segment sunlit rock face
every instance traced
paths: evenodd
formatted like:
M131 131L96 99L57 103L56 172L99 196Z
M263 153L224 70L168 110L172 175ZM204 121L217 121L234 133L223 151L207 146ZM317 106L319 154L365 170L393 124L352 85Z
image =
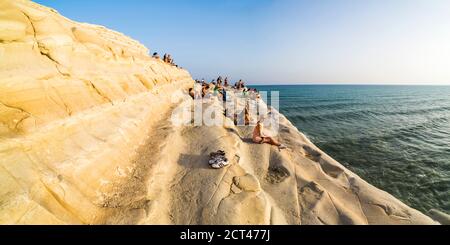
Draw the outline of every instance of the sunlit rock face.
M172 112L180 105L193 103L185 91L194 83L188 72L149 57L148 51L144 46L120 33L98 26L74 22L60 15L56 11L25 0L0 0L0 224L435 224L431 219L364 181L316 147L283 116L274 111L280 118L280 137L289 149L280 151L276 147L251 143L252 127L218 126L204 126L174 125L171 121ZM218 170L209 169L208 154L219 149L225 151L231 163L228 167ZM212 106L219 106L216 99L202 104L205 110Z
M173 91L193 82L188 72L149 57L147 48L124 35L99 26L74 22L60 15L56 11L28 1L10 1L0 0L0 219L0 223L95 223L104 209L104 194L116 179L128 174L134 151L144 138L152 122L157 120L166 105L171 102Z

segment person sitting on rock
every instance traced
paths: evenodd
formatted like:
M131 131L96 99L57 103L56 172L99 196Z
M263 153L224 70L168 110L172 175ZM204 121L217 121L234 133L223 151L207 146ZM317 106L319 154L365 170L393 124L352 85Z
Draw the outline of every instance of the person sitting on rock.
M191 99L195 99L195 93L194 88L189 88L189 95L193 98Z
M243 96L246 97L249 95L249 91L245 86L243 89Z
M158 53L156 52L154 52L152 56L152 57L156 59L160 59L160 57Z
M221 93L222 97L222 101L225 102L227 102L227 92L225 88L226 87L223 87Z
M210 85L209 84L205 84L202 88L202 97L206 97L204 96L208 95L210 89Z
M262 121L258 121L253 132L253 136L252 139L254 143L261 144L267 143L268 144L277 146L280 149L284 149L287 147L271 137L267 137L263 135L263 126L261 122Z
M249 112L249 104L247 101L244 111L244 122L246 126L250 125L251 121L250 113Z
M214 95L220 96L219 95L222 88L221 84L217 83L214 87Z
M244 88L244 81L243 83L242 79L240 79L237 84L237 89L239 89L239 90Z
M245 84L241 79L240 81L240 88L242 89L246 88Z

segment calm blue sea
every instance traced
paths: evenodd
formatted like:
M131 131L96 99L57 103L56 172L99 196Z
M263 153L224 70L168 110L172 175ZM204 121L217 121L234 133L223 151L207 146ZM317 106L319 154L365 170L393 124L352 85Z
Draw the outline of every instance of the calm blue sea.
M353 85L291 85L287 86L252 86L261 91L280 91L280 111L321 149L370 183L390 193L409 205L424 212L434 208L450 213L450 86L375 86Z

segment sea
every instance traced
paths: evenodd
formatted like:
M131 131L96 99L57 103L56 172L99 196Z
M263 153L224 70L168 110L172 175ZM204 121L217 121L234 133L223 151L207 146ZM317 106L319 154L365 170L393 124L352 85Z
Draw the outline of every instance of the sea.
M290 85L278 86L250 86L262 91L278 91L280 100L279 109L288 119L316 145L336 160L373 185L388 192L408 205L425 213L432 209L437 209L450 214L450 86L401 86L379 85Z

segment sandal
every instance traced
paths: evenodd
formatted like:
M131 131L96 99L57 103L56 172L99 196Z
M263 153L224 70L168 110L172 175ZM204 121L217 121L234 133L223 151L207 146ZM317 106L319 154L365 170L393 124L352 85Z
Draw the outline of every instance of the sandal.
M217 159L212 159L210 160L209 161L209 165L213 165L213 164L217 163Z
M218 152L214 152L210 153L210 157L209 164L212 168L217 169L219 169L229 165L228 159L227 159L225 151L221 150L216 151Z
M224 168L224 167L229 165L230 164L226 161L219 161L216 163L211 165L211 167L215 169L219 169Z
M211 167L215 169L220 169L224 167L225 166L221 163L214 163L216 164L212 164Z

